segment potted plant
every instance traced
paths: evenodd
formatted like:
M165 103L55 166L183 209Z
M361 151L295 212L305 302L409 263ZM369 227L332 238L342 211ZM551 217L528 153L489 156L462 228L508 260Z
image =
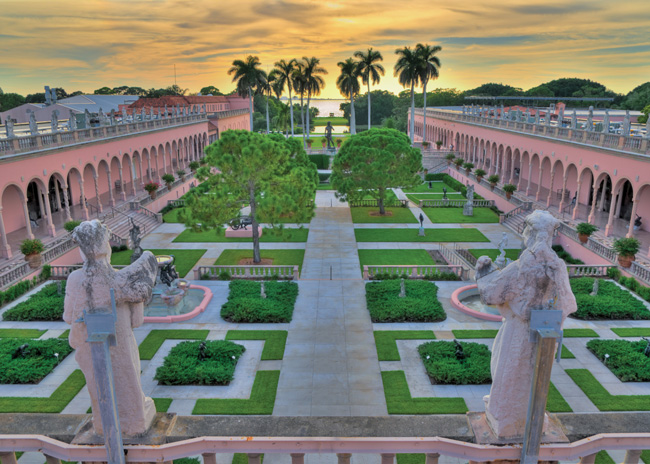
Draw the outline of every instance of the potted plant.
M455 164L457 169L460 170L461 167L464 162L464 160L463 159L459 157L454 160L454 164Z
M452 153L450 153L445 156L448 162L448 165L452 165L451 164L455 158L455 155Z
M342 143L342 139L341 138L337 138L336 141L337 148L341 148L340 147Z
M483 171L485 170L478 168L475 172L476 177L478 182L480 183L483 177L486 175L486 171Z
M200 163L197 161L193 161L189 163L189 168L193 171L191 172L196 172L196 170L200 167Z
M151 198L154 199L156 198L156 193L157 189L161 186L156 182L150 182L146 184L145 183L144 189L149 193ZM164 175L163 178L164 180Z
M614 241L613 246L614 249L618 255L618 261L621 266L625 268L629 268L631 266L631 262L634 261L636 253L640 250L640 242L635 238L629 237L631 238L621 238Z
M75 220L70 220L72 221L67 221L64 225L64 229L69 232L72 232L77 226L81 224L81 221Z
M512 196L512 195L516 190L516 185L512 184L505 184L503 187L504 192L506 193L506 198L509 200Z
M587 243L588 239L594 232L599 228L592 224L585 222L577 224L576 228L579 238L582 243Z
M492 189L496 186L500 179L500 176L496 174L492 174L494 175L489 176L487 180L488 180Z
M182 181L184 182L185 180L185 171L182 169L180 169L176 171L177 174L181 180Z
M422 147L425 149L427 149L429 145L429 142L425 141L422 142Z
M25 259L28 263L30 268L35 269L39 268L42 263L42 258L41 254L44 250L44 246L42 242L38 239L26 239L21 242L20 251L25 255Z
M313 141L311 140L313 139L307 138L306 141L308 148L311 149Z
M162 180L167 184L168 189L171 189L171 187L175 179L173 175L171 174L165 174L162 176Z
M463 168L466 170L466 174L469 175L474 167L474 164L470 162L466 162L463 164Z
M441 140L439 140L435 142L436 145L438 150L439 150L443 143Z
M321 144L323 148L326 148L327 146L327 137L322 137L321 140Z

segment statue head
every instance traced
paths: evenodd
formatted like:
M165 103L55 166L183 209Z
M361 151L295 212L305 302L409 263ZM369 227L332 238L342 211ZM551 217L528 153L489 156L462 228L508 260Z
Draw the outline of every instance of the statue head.
M542 246L550 248L552 244L552 240L556 229L558 229L560 224L558 220L547 211L537 210L525 218L525 227L522 235L525 247L533 251L538 247Z
M94 220L83 222L73 230L72 235L74 240L79 244L81 255L85 262L92 263L103 259L110 260L111 253L111 249L109 241L110 235L107 227L98 220Z

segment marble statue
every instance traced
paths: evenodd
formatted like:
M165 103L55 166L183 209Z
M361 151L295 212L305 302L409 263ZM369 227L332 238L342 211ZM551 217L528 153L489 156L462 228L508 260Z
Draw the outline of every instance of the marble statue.
M70 111L69 109L69 114L68 127L70 131L78 130L77 129L77 121L76 116L71 109Z
M328 121L327 125L325 128L325 136L327 140L327 149L329 150L331 145L331 149L334 149L334 144L332 138L332 132L333 128L330 121Z
M110 308L110 289L114 289L117 309L116 332L116 343L110 350L119 418L122 432L126 437L144 433L150 426L155 414L155 407L152 399L145 396L142 390L140 379L141 369L137 344L132 330L143 324L143 302L150 300L157 273L157 263L153 254L147 251L134 263L116 272L110 263L111 251L109 230L99 220L82 222L72 233L74 240L79 244L83 263L82 269L72 272L67 280L63 319L71 326L69 338L70 346L76 350L75 358L85 376L92 403L94 429L97 434L103 433L92 362L90 345L87 341L86 324L80 320L84 310L103 307Z
M122 107L121 112L122 118L121 122L122 124L126 124L127 122L127 112L125 107Z
M15 137L14 130L14 122L15 122L11 117L7 117L5 121L5 125L6 137L9 138L13 138Z
M473 209L474 189L474 185L468 185L467 188L466 198L467 200L464 205L463 208L463 215L466 216L473 216Z
M38 127L36 119L35 114L33 111L29 110L26 111L29 113L29 124L30 134L33 135L38 135L39 131L38 132Z
M90 114L88 110L89 109L85 109L84 114L84 119L85 127L83 128L87 129L91 127L90 122Z
M563 311L562 320L577 310L576 301L570 287L566 265L551 248L554 231L559 227L559 221L546 211L537 210L526 218L523 239L525 248L518 259L501 270L496 269L489 257L483 255L478 261L476 278L481 299L484 303L496 305L504 320L493 344L491 366L492 383L490 394L485 397L487 422L498 438L521 438L524 432L536 354L535 343L531 342L529 325L531 309L545 309L547 301L554 300L555 308Z
M508 241L507 232L502 232L502 238L499 243L498 248L500 252L499 256L495 259L495 265L500 269L504 267L506 263L506 256L505 258L506 253L505 249L507 246Z
M592 131L593 129L593 106L590 106L589 109L587 121L586 130L588 131Z
M606 108L605 113L603 119L602 132L606 134L610 133L609 132L610 119L609 110L607 109Z
M135 262L143 253L140 243L142 238L140 235L141 231L140 227L136 224L133 218L129 218L130 224L131 222L131 227L129 231L133 252L131 256L131 263Z
M55 133L58 132L58 117L59 111L57 110L53 110L51 114L51 132Z

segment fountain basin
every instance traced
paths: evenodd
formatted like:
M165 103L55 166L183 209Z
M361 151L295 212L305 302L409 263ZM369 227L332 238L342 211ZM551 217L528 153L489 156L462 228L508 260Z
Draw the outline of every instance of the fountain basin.
M503 319L501 315L481 311L474 309L463 303L464 300L470 299L474 300L479 296L477 284L473 284L459 288L452 293L451 298L451 303L454 308L466 314L481 320L497 322L502 322Z
M189 290L198 290L203 291L203 297L199 303L190 311L180 314L172 314L165 316L144 316L144 323L166 323L179 322L189 320L204 312L209 302L212 298L213 294L209 288L204 286L192 284L188 286Z

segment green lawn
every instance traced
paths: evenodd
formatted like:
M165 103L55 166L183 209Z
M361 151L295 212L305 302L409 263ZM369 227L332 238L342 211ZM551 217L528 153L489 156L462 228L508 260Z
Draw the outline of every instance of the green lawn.
M327 183L323 183L325 184L320 184L317 186L317 190L334 190L331 184Z
M252 388L250 399L198 399L195 404L193 414L201 415L205 414L214 415L271 415L273 411L279 378L280 371L257 371Z
M281 330L229 330L226 335L225 340L264 340L265 342L261 356L261 360L281 360L283 358L288 332Z
M163 222L168 223L181 223L184 221L181 221L179 217L179 213L184 209L184 207L180 207L174 209L163 215Z
M489 239L477 229L471 228L425 229L425 236L423 237L418 235L418 229L408 229L404 228L396 229L379 228L375 229L367 229L355 229L356 242L489 242Z
M590 329L585 329L576 328L572 329L563 329L564 338L598 338L599 336L594 330Z
M650 336L650 328L612 328L611 330L620 337L646 337Z
M77 369L71 373L69 377L54 391L50 397L0 397L0 413L60 413L67 405L79 392L85 384L85 378L81 370Z
M443 194L436 193L434 194L426 194L406 194L407 198L413 202L419 205L420 200L443 200ZM447 198L451 200L462 200L466 197L459 193L448 193Z
M46 330L30 329L0 329L0 338L38 338L46 332Z
M215 230L210 230L199 232L195 232L190 229L186 229L173 240L173 242L186 243L206 243L229 242L248 242L252 243L252 238L225 238L225 229ZM264 228L260 242L306 242L308 237L309 230L306 228Z
M447 188L447 193L458 193L442 181L432 181L430 189L428 180L420 185L412 188L407 188L401 189L406 193L443 193L443 188Z
M432 340L436 338L432 330L400 330L392 331L386 330L384 331L374 331L374 337L379 361L400 361L401 359L397 348L396 339L404 340L406 339L411 340L415 339Z
M205 340L210 330L200 330L178 329L169 330L155 329L150 331L148 335L139 346L139 354L141 360L151 360L166 339L181 340Z
M435 263L432 258L426 250L416 249L393 250L387 249L381 249L377 250L358 250L358 252L361 268L365 265L434 265Z
M373 207L355 207L350 209L353 223L418 223L418 221L409 208L395 207L385 207L386 212L393 213L389 216L371 216L370 213L378 213L380 209Z
M262 259L273 259L272 265L298 265L301 270L304 257L305 249L290 249L288 250L261 250L260 253ZM253 250L247 250L225 249L215 262L215 265L238 265L240 260L253 257Z
M575 359L575 355L567 348L563 345L562 344L561 359Z
M465 414L468 410L467 406L463 398L433 397L435 398L425 397L412 398L404 372L397 369L397 371L382 371L381 373L388 413L393 414Z
M650 411L650 395L611 395L598 381L588 369L565 369L565 371L595 405L601 411Z
M490 209L482 207L473 209L473 216L463 216L463 207L452 207L448 208L444 207L430 208L424 207L423 210L429 219L434 223L499 223L499 215Z
M174 255L175 259L175 266L178 273L181 278L185 277L192 269L198 261L207 250L203 249L148 249L155 255ZM133 250L126 250L118 252L112 254L111 259L111 264L116 265L129 265Z
M498 330L494 329L460 329L456 330L452 330L454 337L458 339L472 339L491 338L495 338L497 334Z
M314 127L322 126L326 126L329 121L333 125L348 125L349 123L348 119L344 117L315 117L314 120Z
M468 251L477 259L482 256L486 256L490 257L494 261L498 257L500 253L499 249L469 249ZM521 249L505 249L505 257L514 260L518 258Z

